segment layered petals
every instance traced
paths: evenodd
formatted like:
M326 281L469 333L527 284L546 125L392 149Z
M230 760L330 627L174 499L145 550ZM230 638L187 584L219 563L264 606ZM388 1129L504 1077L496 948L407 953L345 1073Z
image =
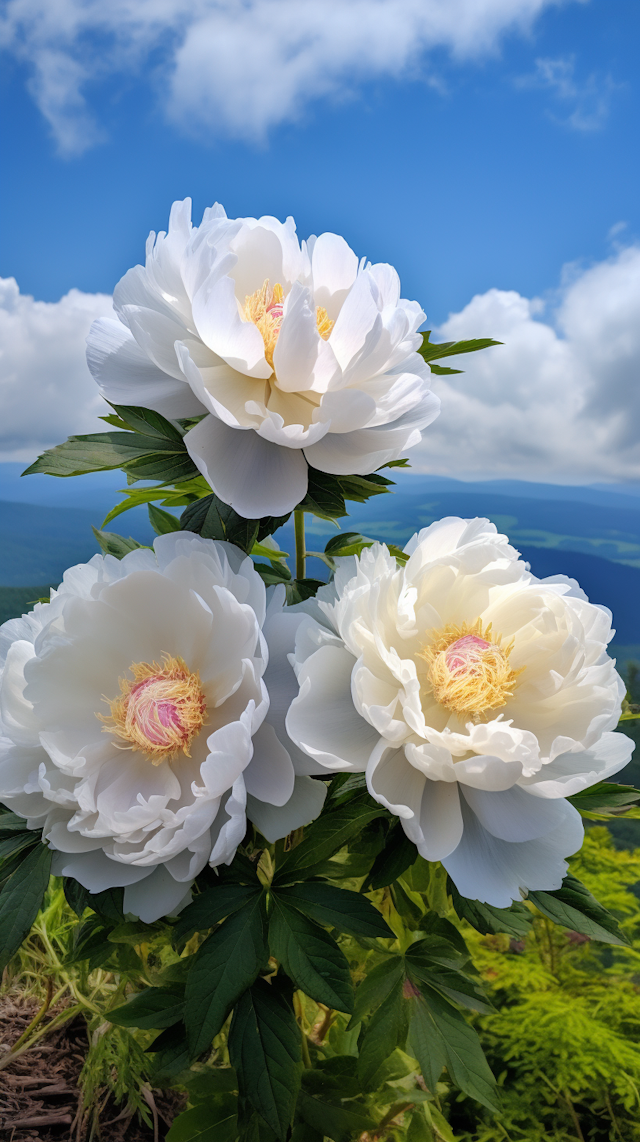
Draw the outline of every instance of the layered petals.
M296 609L295 650L288 655L299 684L285 721L290 739L317 764L332 770L364 771L371 795L400 819L403 829L425 859L442 861L461 893L502 908L533 889L557 890L566 872L566 860L582 843L582 819L566 798L621 770L630 759L634 742L613 730L619 719L624 688L606 649L611 636L611 614L589 602L575 583L561 576L539 581L490 521L446 518L422 530L405 546L406 562L401 567L382 544L339 563L333 582ZM380 277L380 290L394 294L393 278Z
M329 232L300 245L292 218L283 223L270 217L229 220L219 205L207 210L199 227L192 227L189 199L172 207L168 233L150 236L145 265L130 269L113 292L117 320L96 321L89 335L87 357L90 370L107 401L153 408L172 418L209 414L184 439L191 456L219 496L245 516L288 513L306 494L308 464L328 473L368 473L414 445L439 411L439 400L428 388L429 371L418 352L425 315L418 304L401 298L399 278L392 266L361 263L342 237ZM233 447L241 452L235 464L226 461L234 434Z
M247 808L272 839L278 839L319 813L327 787L297 772L286 744L266 720L270 701L264 680L269 655L263 629L267 613L265 588L250 559L233 546L187 533L173 533L157 538L154 550L136 550L120 561L100 556L69 571L48 604L40 604L28 615L1 627L2 674L0 681L0 801L37 828L53 852L53 873L73 877L93 894L118 885L125 888L125 910L149 922L187 903L191 884L205 866L230 862L247 829Z

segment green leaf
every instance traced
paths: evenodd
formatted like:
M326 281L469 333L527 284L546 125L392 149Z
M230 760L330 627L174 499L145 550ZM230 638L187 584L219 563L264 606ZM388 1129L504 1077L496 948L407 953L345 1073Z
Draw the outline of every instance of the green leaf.
M380 1006L386 999L403 976L404 965L401 956L393 955L384 960L368 972L356 990L352 1017L348 1026L349 1031L372 1011Z
M278 893L273 892L271 898L273 907L269 921L269 942L271 951L297 987L317 1002L350 1014L353 1008L353 991L349 965L343 953L331 935L318 925L284 902Z
M289 999L278 986L276 980L271 985L259 978L235 1006L230 1029L228 1044L230 1060L237 1073L241 1095L248 1101L283 1142L291 1125L300 1081L301 1035Z
M158 507L149 502L148 507L149 518L153 528L157 535L161 535L166 534L180 530L180 521L176 516Z
M559 890L549 892L537 891L529 892L528 898L538 909L544 915L555 923L599 941L617 945L626 945L630 943L616 920L592 895L580 881L572 875L568 874Z
M321 518L332 520L348 515L344 500L353 500L364 504L371 496L387 492L394 482L376 473L363 476L350 475L340 476L324 473L310 467L308 473L308 489L305 497L299 505L300 510L307 511Z
M186 507L180 519L180 526L182 530L192 531L204 537L231 542L246 552L250 552L258 538L259 520L247 520L240 516L213 493Z
M0 807L0 840L4 841L17 833L23 833L26 829L26 819L17 815L12 812ZM41 830L32 830L34 838L39 838Z
M198 470L189 456L181 437L171 439L152 434L145 435L137 432L112 432L70 437L66 442L44 452L22 475L43 473L61 477L68 477L92 472L123 468L132 479L139 480L161 479L166 483L172 483L198 475Z
M288 553L280 550L272 539L265 543L255 542L250 554L254 557L266 559L273 563L280 563L290 557Z
M123 905L124 897L124 889L120 887L105 890L99 893L92 894L75 880L67 876L63 880L64 894L70 906L80 919L87 907L119 924L124 921Z
M166 1142L233 1142L237 1137L238 1129L235 1099L229 1096L217 1095L178 1115L174 1120L166 1137Z
M352 837L361 832L365 825L377 817L385 815L386 811L380 806L374 803L368 795L362 795L354 798L345 804L323 814L305 830L304 840L286 856L274 878L274 885L291 883L310 878L314 875L313 867L324 861L339 849Z
M107 555L112 555L118 559L121 559L131 551L145 547L131 537L126 538L116 533L106 531L102 531L92 526L92 530L103 553Z
M286 592L286 600L288 605L292 605L296 603L301 602L311 597L315 596L319 588L325 585L321 580L305 578L306 579L294 579L287 583Z
M413 980L430 985L446 997L461 1005L482 1013L491 1013L494 1009L487 999L480 985L463 971L460 962L461 958L457 950L445 941L437 938L428 937L411 945L405 955L407 968Z
M390 885L407 869L416 861L416 847L407 837L399 821L392 826L387 835L384 847L376 857L366 882L366 890L376 890Z
M458 892L452 880L448 877L447 890L451 896L454 909L460 919L465 920L482 935L504 933L518 939L526 937L530 930L533 918L531 913L524 904L517 902L508 909L502 909L461 896Z
M451 368L449 367L445 367L429 362L430 370L433 374L440 375L445 375L458 374L464 371Z
M289 569L286 565L280 563L268 564L270 563L255 562L254 567L267 586L276 585L283 582L287 584L291 581L291 573Z
M169 1086L174 1076L180 1075L188 1068L190 1061L186 1031L183 1023L179 1023L162 1031L146 1049L146 1053L154 1055L151 1067L153 1085Z
M209 936L199 949L187 978L185 1002L185 1020L191 1052L194 1057L206 1049L223 1025L232 1007L243 993L254 981L268 960L264 895L256 895Z
M499 345L503 343L490 339L476 339L442 343L430 343L430 331L423 334L423 343L418 351L423 357L425 361L429 362L435 359L474 352L493 346Z
M181 944L185 942L197 931L205 930L212 927L262 894L263 890L259 883L255 885L244 885L236 883L216 885L206 890L196 897L180 914L172 932L174 943Z
M427 986L421 988L422 995L410 999L411 1017L409 1040L410 1049L420 1063L425 1082L430 1090L435 1093L435 1085L443 1065L447 1067L450 1078L462 1091L494 1112L498 1110L495 1100L495 1081L485 1058L477 1033L466 1021L461 1013L435 991Z
M389 1056L397 1047L404 1048L408 1034L409 1022L408 1004L403 995L403 982L399 979L371 1017L361 1042L358 1063L358 1076L364 1085L368 1086L378 1070Z
M353 936L396 938L380 913L369 900L361 894L334 886L321 881L308 881L291 887L278 890L278 898L285 901L320 923L333 926Z
M171 1027L182 1020L184 1007L184 988L149 987L128 1000L127 1004L106 1013L109 1022L121 1027L134 1027L145 1030Z
M13 832L3 840L0 840L0 861L4 860L8 857L21 852L25 849L33 847L41 842L41 830L28 830L24 829L20 832Z
M585 812L611 816L624 812L626 808L640 801L640 791L632 786L628 786L605 782L601 782L579 793L567 798L570 803L581 812Z
M180 442L185 435L178 422L169 420L156 411L138 406L112 405L118 418L134 432L141 434Z
M5 884L0 895L0 972L4 969L27 935L40 909L49 880L52 852L47 845L41 843L27 854Z
M375 1124L366 1111L353 1102L343 1104L313 1095L302 1089L298 1098L297 1111L311 1129L317 1132L319 1142L328 1136L333 1142L351 1142L352 1139L361 1137L364 1132L375 1130ZM300 1142L314 1142L308 1132L300 1134Z

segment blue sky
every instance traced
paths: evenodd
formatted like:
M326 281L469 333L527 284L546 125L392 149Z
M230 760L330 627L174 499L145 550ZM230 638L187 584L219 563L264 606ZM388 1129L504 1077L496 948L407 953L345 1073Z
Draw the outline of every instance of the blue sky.
M558 315L574 282L590 268L613 263L640 238L637 51L640 16L635 0L446 0L367 0L326 0L326 21L353 14L356 25L312 52L299 40L282 55L266 38L262 53L258 23L270 17L272 0L251 0L230 10L245 13L240 53L228 52L207 70L207 43L214 54L224 29L197 23L225 8L219 0L113 0L113 9L90 0L7 0L0 21L0 38L7 45L1 86L3 151L13 159L4 179L0 274L16 279L21 293L53 304L71 289L109 294L120 275L142 258L147 232L165 227L172 200L192 195L195 215L217 198L231 214L294 214L301 236L329 229L343 233L357 253L396 265L406 297L419 299L436 327L494 289L547 300L547 312L536 302L526 320L546 323L564 343L569 336ZM420 48L389 42L387 60L384 35L362 51L367 6L373 25L384 7L392 23L415 20ZM594 468L593 479L638 479L640 458L635 452L625 469ZM315 10L305 0L280 0L278 18L294 22ZM555 477L583 482L588 477L574 463ZM446 25L438 36L421 25L425 11ZM243 110L242 98L257 68L256 90ZM334 52L354 37L337 72ZM621 372L640 365L634 341L631 364L625 359ZM514 475L513 471L487 466L487 474ZM242 72L244 51L258 53ZM472 15L486 8L485 24Z

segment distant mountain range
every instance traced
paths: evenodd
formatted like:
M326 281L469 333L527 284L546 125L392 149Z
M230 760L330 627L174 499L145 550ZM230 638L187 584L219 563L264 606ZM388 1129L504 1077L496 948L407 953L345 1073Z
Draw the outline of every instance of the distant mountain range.
M446 479L390 471L389 475L399 480L393 495L379 495L364 505L350 504L351 515L340 523L343 530L358 530L371 537L404 544L413 532L446 515L487 516L506 534L540 577L561 572L577 579L592 600L612 608L617 633L612 648L621 660L640 657L640 498L637 487L565 487L508 481L469 484ZM20 464L0 464L0 587L12 587L12 601L0 599L0 618L5 618L7 607L20 609L27 601L17 589L58 583L65 567L88 560L97 548L90 525L99 526L127 480L119 471L71 479L37 476L20 479ZM114 520L110 528L148 544L154 535L145 509L135 509ZM336 529L330 524L308 516L308 548L320 550ZM276 537L283 550L292 551L293 529L289 523ZM307 574L324 578L322 562L311 558Z

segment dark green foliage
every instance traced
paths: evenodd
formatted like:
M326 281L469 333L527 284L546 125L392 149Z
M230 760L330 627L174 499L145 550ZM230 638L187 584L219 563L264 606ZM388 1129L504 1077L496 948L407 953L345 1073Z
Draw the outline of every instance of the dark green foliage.
M280 962L295 986L317 1002L349 1013L353 1006L353 990L348 962L335 941L328 932L293 908L288 906L278 893L272 896L273 906L269 922L269 941L271 952Z
M238 1131L236 1098L231 1095L218 1095L202 1102L178 1116L174 1121L166 1137L166 1142L235 1142Z
M37 833L38 843L27 850L21 847L14 856L19 862L4 884L0 893L0 972L4 969L27 935L40 909L49 880L52 852L45 844L41 844ZM14 835L17 839L21 834L17 831Z
M430 338L430 331L423 334L423 343L418 351L429 364L432 372L439 375L458 373L462 371L436 365L432 363L438 359L477 351L503 343L490 339L477 339L444 343L431 343Z
M134 996L123 1006L109 1012L109 1021L121 1027L136 1027L142 1029L161 1029L171 1027L182 1020L184 1011L184 988L150 987Z
M148 503L148 510L149 518L153 528L157 535L165 534L180 530L180 520L173 514L165 511L152 503Z
M403 1048L406 1042L409 1025L409 1010L407 1002L403 995L403 979L398 979L380 1004L376 1008L369 1021L360 1044L358 1064L358 1076L364 1085L368 1086L383 1063L397 1047Z
M591 894L588 889L570 873L564 880L561 889L551 892L529 892L529 899L542 913L554 922L596 940L612 944L628 944L628 939L621 930L617 921Z
M531 914L525 905L516 902L508 909L501 909L463 897L459 894L452 881L447 878L447 889L452 899L453 906L459 918L466 921L480 933L485 934L502 932L517 938L526 936L530 928L532 920Z
M416 854L415 846L407 837L399 821L389 829L383 848L376 857L367 880L367 888L373 890L386 887L392 883L415 862Z
M580 811L587 814L613 815L617 812L623 811L640 801L640 791L632 786L601 782L567 799Z
M274 878L274 884L290 884L313 877L317 866L346 844L348 840L361 831L365 825L377 817L386 815L386 811L380 806L376 804L366 795L361 795L336 808L325 805L325 810L317 820L305 831L305 839L292 852L285 856Z
M67 877L63 881L64 893L69 904L79 918L82 918L84 911L88 908L117 923L124 921L123 906L124 888L112 888L96 894L92 894L74 879Z
M353 936L360 936L394 938L394 934L376 908L365 897L320 881L307 881L307 882L278 890L278 898L301 910L307 915L323 924L331 925Z
M376 472L365 476L334 476L309 467L308 492L298 507L302 510L330 521L348 515L345 502L349 500L364 503L372 496L387 492L394 482Z
M235 1009L229 1033L229 1057L239 1077L241 1098L250 1104L283 1142L292 1123L296 1099L300 1084L301 1039L287 990L259 979L244 994Z
M185 999L185 1020L192 1057L197 1057L219 1032L233 1006L254 981L267 962L266 919L263 895L257 894L210 935L200 947L188 976Z
M262 890L259 885L244 885L237 883L222 883L206 890L181 912L173 930L174 942L178 945L183 944L192 934L212 927L261 894Z
M92 530L103 553L121 559L130 552L144 546L131 537L126 538L116 533L107 531L102 531L92 526Z

